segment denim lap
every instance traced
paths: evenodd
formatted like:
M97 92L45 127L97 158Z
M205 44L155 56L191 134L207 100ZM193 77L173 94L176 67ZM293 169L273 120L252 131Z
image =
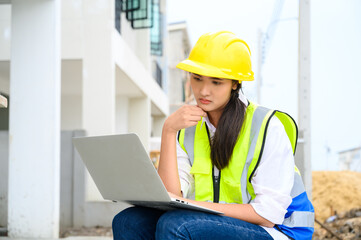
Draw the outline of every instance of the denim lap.
M248 239L267 240L272 238L262 227L244 221L229 217L188 210L176 210L165 212L153 209L134 207L123 211L116 216L113 221L113 227L114 239L151 239L164 240L173 239L186 240L190 239L195 240L208 239L206 240L219 239Z
M237 219L229 217L187 210L175 210L164 213L159 219L157 226L156 239L166 240L171 239L185 239L200 240L204 239L206 240L227 239L232 240L251 239L264 240L273 239L262 227Z
M114 240L150 240L155 239L156 224L159 218L164 212L156 209L139 207L131 207L122 211L115 216L112 223L113 235Z

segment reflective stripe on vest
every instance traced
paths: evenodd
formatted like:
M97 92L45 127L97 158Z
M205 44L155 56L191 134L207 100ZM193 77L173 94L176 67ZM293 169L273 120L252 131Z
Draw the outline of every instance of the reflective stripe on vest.
M286 218L285 219L282 224L282 225L293 228L294 227L310 227L310 228L314 227L314 212L298 211L294 211L291 215L290 217Z
M294 177L294 183L291 192L291 197L294 198L301 194L301 193L305 192L305 188L303 183L301 175L297 172L295 170Z
M292 211L291 215L285 218L282 224L283 225L287 227L293 228L294 227L304 227L313 228L314 226L314 213L312 209L306 209L309 211ZM294 183L291 192L291 196L293 200L289 208L293 210L294 206L292 206L294 203L294 199L298 197L302 194L306 195L302 198L307 198L307 195L305 193L305 188L303 183L302 178L297 168L295 168L294 179Z
M193 126L186 129L185 128L184 135L184 146L186 150L187 148L187 153L191 163L191 167L193 165L194 159L194 142L195 136L196 126Z
M253 160L257 161L255 166L254 171L257 167L260 156L260 152L263 148L261 142L263 137L259 137L261 130L265 131L268 124L268 120L264 121L268 116L269 120L273 113L274 112L264 107L258 106L254 112L252 119L250 138L250 145L245 165L242 172L241 181L241 187L242 197L243 203L249 203L255 196L253 188L251 185L251 178L253 174L253 170L249 175L249 168ZM249 182L246 180L249 179Z

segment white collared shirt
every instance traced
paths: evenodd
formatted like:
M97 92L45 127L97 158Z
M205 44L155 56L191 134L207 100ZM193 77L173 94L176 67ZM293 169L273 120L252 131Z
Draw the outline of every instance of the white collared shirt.
M292 198L290 195L294 180L294 160L292 147L283 125L277 117L273 117L269 123L264 147L262 157L251 181L256 197L250 204L259 215L268 220L276 224L281 224L287 211L288 206L291 204ZM189 158L187 154L181 147L177 140L177 154L178 168L181 186L181 190L185 198L191 199L195 198L194 180L193 176L190 172L191 166ZM274 239L281 240L288 240L286 236L274 228L263 227ZM212 137L217 129L210 123L208 117L204 117L201 125L206 124ZM243 103L248 105L247 99L240 93L240 98Z

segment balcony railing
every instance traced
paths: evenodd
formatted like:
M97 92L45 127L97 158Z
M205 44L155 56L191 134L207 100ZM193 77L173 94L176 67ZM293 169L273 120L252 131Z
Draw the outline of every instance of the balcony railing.
M154 11L153 20L153 26L151 29L151 54L154 55L162 56L163 52L163 45L162 41L163 35L163 20L162 22L163 16L160 11L160 5L159 0L153 0L153 13Z

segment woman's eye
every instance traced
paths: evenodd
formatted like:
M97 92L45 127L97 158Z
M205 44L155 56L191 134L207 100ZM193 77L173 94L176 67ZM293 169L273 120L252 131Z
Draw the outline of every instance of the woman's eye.
M197 81L201 81L201 79L196 77L193 78Z
M213 84L218 85L222 84L220 83L222 82L214 81L213 80Z

